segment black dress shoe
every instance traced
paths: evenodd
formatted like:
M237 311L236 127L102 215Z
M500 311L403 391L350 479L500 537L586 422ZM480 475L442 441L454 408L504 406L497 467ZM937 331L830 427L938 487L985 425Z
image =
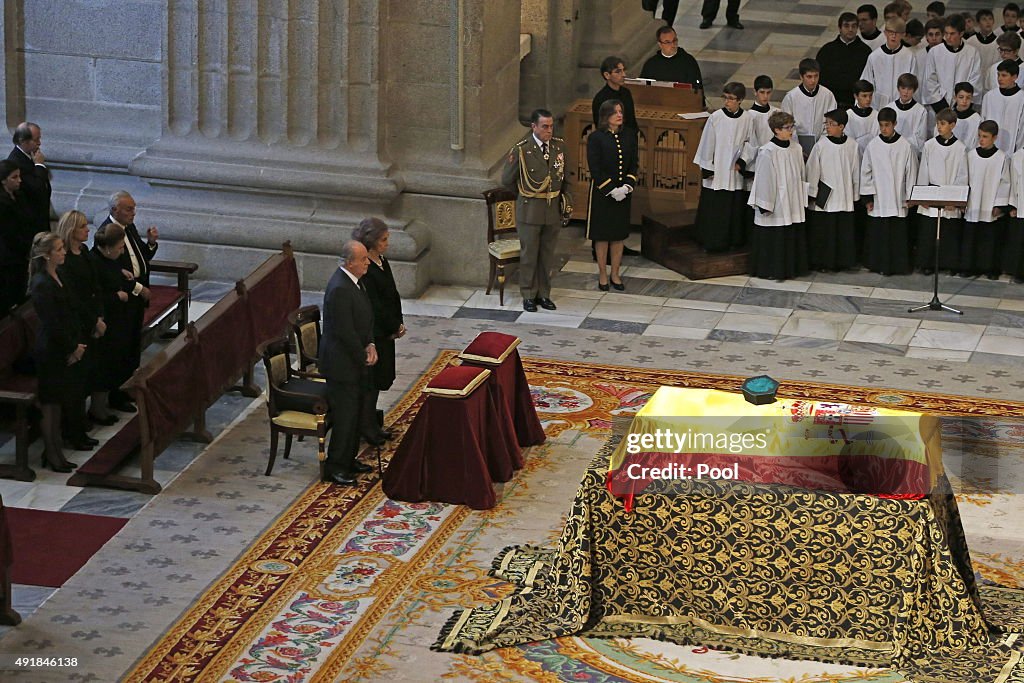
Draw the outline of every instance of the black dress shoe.
M727 25L733 29L742 30L744 29L744 25L738 20L727 22Z
M118 417L112 414L109 415L105 418L101 418L97 417L91 413L87 413L87 417L96 425L105 426L110 426L118 422Z
M537 312L537 306L536 302L532 299L523 299L523 309L528 312Z
M133 402L127 401L122 402L111 403L110 407L118 411L128 413L133 413L137 412L137 408Z
M711 19L705 19L701 22L700 27L700 29L707 29L711 27L713 23Z
M548 298L544 297L537 300L540 306L546 310L555 310L558 308L553 301Z
M381 432L381 436L386 440L391 440L396 436L393 430L389 429L383 429Z
M346 486L352 486L358 483L352 474L344 472L326 473L322 480L326 483L331 483Z
M379 435L374 435L376 436L368 437L364 436L363 439L366 443L372 446L378 447L383 446L386 440L383 436Z
M353 473L368 473L373 471L373 468L363 463L356 461L350 468Z
M605 292L609 291L609 285L610 284L606 283L603 284L599 282L598 285L598 289L601 291Z

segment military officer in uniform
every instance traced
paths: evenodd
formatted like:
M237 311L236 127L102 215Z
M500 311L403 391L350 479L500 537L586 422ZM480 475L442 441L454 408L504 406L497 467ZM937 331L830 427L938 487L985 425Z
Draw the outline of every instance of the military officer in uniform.
M531 114L531 133L518 142L510 151L503 170L502 184L517 191L517 228L521 244L519 276L524 310L536 313L538 305L547 310L555 310L556 306L550 298L550 277L555 265L555 250L563 217L571 213L571 202L564 183L566 157L564 140L553 136L553 117L550 111L538 109Z

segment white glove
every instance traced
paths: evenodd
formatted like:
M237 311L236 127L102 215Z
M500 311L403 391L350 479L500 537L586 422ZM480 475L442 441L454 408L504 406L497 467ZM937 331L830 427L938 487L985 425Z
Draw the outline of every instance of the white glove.
M609 196L616 200L614 201L620 202L624 200L627 194L626 186L621 186L615 188L609 192Z
M629 194L633 191L633 187L627 185L623 185L625 186L621 186L625 189L627 195Z

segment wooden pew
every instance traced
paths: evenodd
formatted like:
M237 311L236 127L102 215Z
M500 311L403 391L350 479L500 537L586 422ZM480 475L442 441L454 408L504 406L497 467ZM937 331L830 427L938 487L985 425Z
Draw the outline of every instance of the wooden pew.
M175 439L184 436L207 443L213 439L205 425L205 412L226 390L239 390L245 395L255 397L261 393L252 377L258 346L286 333L288 314L298 306L300 297L297 270L290 244L286 243L282 252L269 258L195 322L187 325L185 334L178 337L136 371L122 387L136 402L139 413L68 480L69 485L83 486L96 485L155 494L162 489L154 477L154 459ZM135 453L139 453L140 475L136 477L118 474L122 464Z

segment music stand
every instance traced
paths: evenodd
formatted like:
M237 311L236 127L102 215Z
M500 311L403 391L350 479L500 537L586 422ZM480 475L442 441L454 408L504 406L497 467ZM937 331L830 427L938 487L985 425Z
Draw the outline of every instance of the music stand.
M933 296L930 302L916 307L909 308L907 312L918 312L924 310L943 310L963 316L963 312L940 302L938 285L939 275L939 260L941 237L941 222L943 209L949 207L966 208L969 191L969 186L931 186L917 185L912 188L911 196L907 203L908 207L919 206L936 209L935 254L933 289Z

